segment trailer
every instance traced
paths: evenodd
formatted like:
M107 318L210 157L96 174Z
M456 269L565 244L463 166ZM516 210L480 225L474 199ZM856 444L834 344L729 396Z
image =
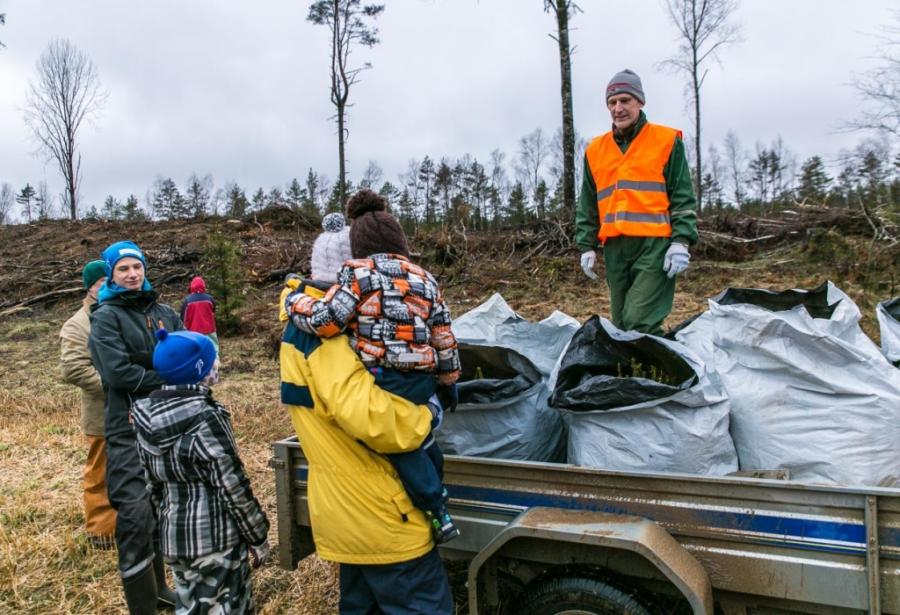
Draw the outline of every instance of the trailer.
M444 481L450 495L450 509L462 535L440 548L443 558L466 562L469 615L503 612L523 615L680 613L737 615L755 613L900 613L900 489L815 485L786 480L786 473L760 473L754 476L705 477L673 474L612 472L571 465L446 456ZM275 442L270 466L275 471L280 565L290 570L314 550L307 506L308 465L296 437Z

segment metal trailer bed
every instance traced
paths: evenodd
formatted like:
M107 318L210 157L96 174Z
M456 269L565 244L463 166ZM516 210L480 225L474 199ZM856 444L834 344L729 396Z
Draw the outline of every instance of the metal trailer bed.
M477 615L502 602L504 579L511 578L526 592L549 579L584 576L612 584L652 608L668 595L694 613L900 613L900 489L818 486L789 481L743 477L700 477L687 475L613 472L560 464L508 461L447 455L444 481L451 497L450 509L463 534L442 548L443 557L468 561L469 613ZM315 549L310 534L306 495L308 467L296 437L275 442L271 464L276 476L280 565L290 569Z

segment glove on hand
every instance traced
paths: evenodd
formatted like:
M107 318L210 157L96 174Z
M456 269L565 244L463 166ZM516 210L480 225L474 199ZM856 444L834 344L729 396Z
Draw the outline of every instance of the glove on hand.
M663 265L663 271L667 273L669 278L673 278L676 275L682 273L688 268L690 260L690 255L686 246L679 242L672 242L665 255Z
M270 546L267 540L259 545L255 546L250 546L248 549L251 561L251 565L254 569L258 568L265 563L269 556L270 552Z
M596 253L593 249L582 253L580 260L581 267L584 273L589 279L596 280L599 278L593 270L596 263Z
M148 370L153 370L153 352L140 351L129 355L130 362L139 365Z
M455 412L459 399L458 388L456 383L444 386L439 386L437 391L439 399L444 409L449 412Z

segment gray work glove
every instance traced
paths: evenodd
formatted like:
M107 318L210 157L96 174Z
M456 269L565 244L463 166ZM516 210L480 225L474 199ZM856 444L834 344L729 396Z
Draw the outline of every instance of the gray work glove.
M597 274L593 271L596 263L596 253L594 250L590 250L583 253L580 258L581 267L585 275L592 280L597 280L598 278Z
M676 275L682 273L688 268L690 260L690 255L686 246L679 242L672 242L665 255L663 263L663 271L667 273L668 277L672 278Z

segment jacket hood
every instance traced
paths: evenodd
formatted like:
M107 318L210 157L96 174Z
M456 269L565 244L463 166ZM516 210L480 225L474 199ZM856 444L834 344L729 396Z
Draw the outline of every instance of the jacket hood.
M179 385L164 387L151 393L149 397L138 400L132 405L132 415L135 431L147 450L154 454L161 454L176 444L182 435L186 434L197 424L203 421L207 413L224 409L213 400L209 388L199 385Z
M189 291L192 293L206 293L206 286L205 282L201 276L195 276L191 281L189 287Z

